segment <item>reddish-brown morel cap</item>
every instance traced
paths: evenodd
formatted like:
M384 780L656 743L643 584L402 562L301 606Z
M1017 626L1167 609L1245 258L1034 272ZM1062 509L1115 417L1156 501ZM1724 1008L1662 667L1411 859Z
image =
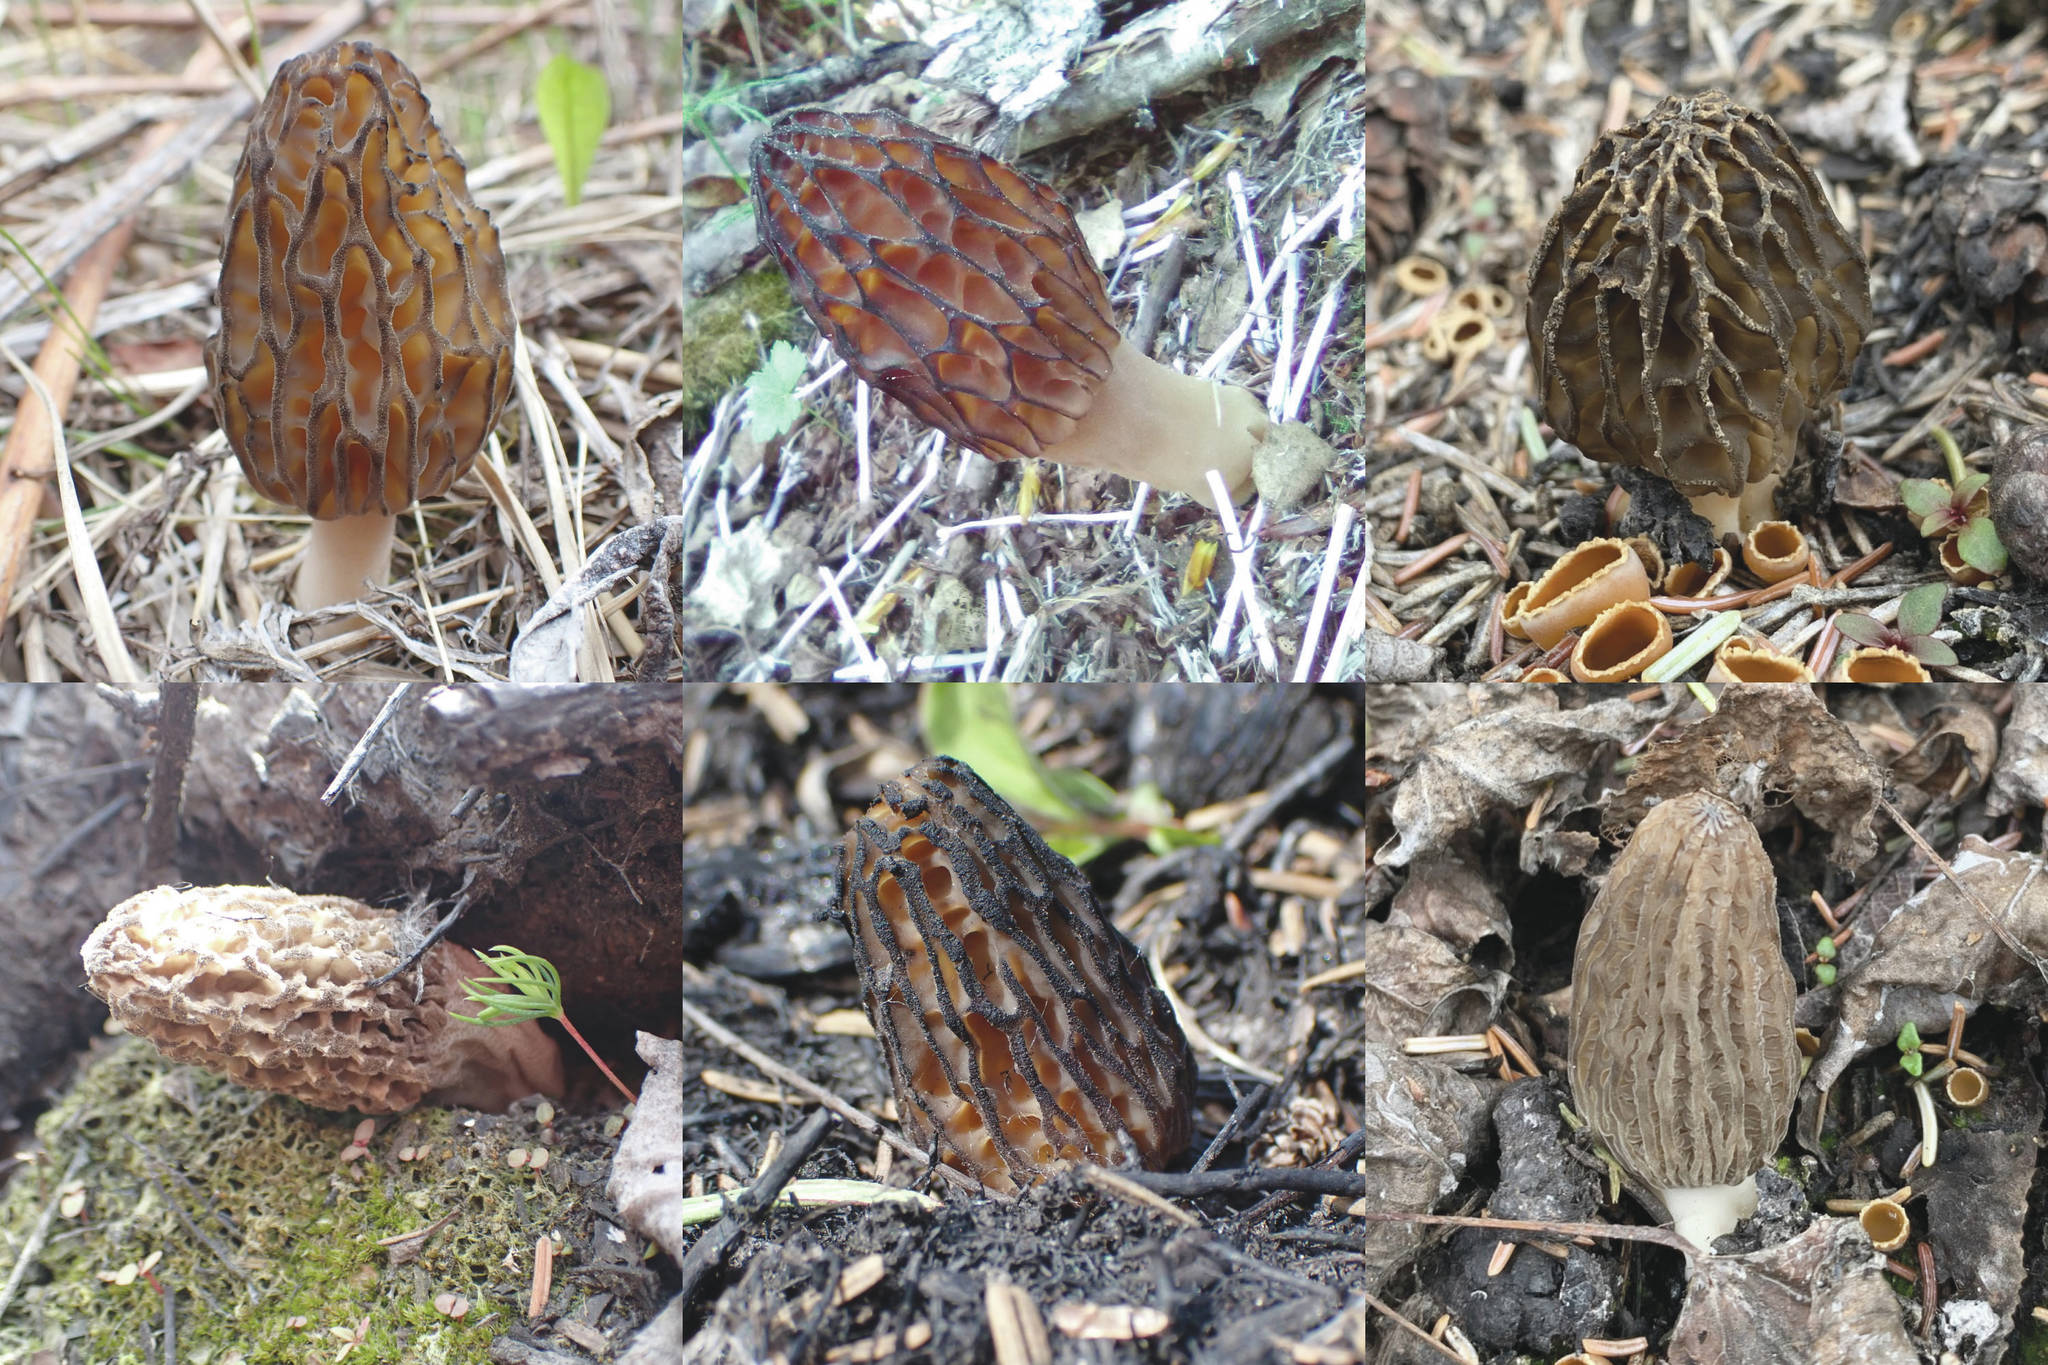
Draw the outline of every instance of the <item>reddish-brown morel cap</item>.
M415 76L395 55L369 43L346 42L285 62L253 119L236 173L217 289L222 323L206 349L220 420L249 480L264 495L321 519L396 514L418 499L443 492L468 469L510 392L514 321L496 229L468 192L464 163L442 138Z
M858 375L901 401L951 438L996 459L1041 455L1071 433L1111 368L1110 354L1120 340L1102 280L1067 206L1051 189L986 154L952 143L887 110L853 114L805 108L781 117L752 153L753 189L762 238L786 271L797 299Z
M1160 1167L1184 1149L1190 1137L1195 1067L1188 1043L1139 952L1103 912L1085 878L963 763L936 756L882 787L880 798L842 843L838 871L838 908L854 937L865 1006L887 1061L907 1134L996 1190L1011 1191L1068 1162Z
M1219 472L1232 498L1247 496L1269 427L1264 407L1245 389L1182 375L1121 341L1104 284L1067 206L1051 189L1000 161L885 111L850 114L804 108L781 116L752 152L753 191L760 235L788 276L794 295L854 372L960 443L998 460L1028 456L1099 468L1210 501L1209 470ZM1303 497L1333 457L1318 439L1304 453L1262 452L1258 487L1283 504Z

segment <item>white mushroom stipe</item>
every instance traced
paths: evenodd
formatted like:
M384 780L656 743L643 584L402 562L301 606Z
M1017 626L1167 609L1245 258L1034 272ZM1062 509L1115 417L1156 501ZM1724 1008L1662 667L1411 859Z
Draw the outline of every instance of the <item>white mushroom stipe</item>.
M1701 1250L1710 1251L1715 1240L1733 1231L1739 1222L1755 1213L1758 1201L1757 1183L1753 1174L1738 1184L1658 1189L1658 1193L1672 1216L1675 1232Z

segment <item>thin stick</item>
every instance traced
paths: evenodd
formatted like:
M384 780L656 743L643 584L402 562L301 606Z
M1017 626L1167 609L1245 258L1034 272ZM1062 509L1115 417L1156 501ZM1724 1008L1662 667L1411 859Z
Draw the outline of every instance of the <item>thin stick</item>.
M334 778L323 792L320 799L323 805L332 806L360 769L376 736L381 732L409 691L412 683L399 683L393 689L369 724L344 759Z
M1439 1353L1461 1365L1466 1365L1465 1359L1369 1292L1360 1290L1360 1295L1369 1305L1403 1329L1417 1337Z
M198 683L164 683L160 689L157 730L158 749L149 783L145 811L145 865L151 878L160 881L171 880L175 861L178 816L183 782L195 734Z

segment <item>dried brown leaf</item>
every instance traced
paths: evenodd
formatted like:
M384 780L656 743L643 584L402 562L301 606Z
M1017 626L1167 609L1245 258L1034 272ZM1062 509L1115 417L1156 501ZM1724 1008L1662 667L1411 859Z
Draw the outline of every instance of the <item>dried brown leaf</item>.
M1904 1329L1899 1303L1882 1276L1882 1262L1853 1218L1822 1218L1790 1240L1747 1255L1704 1257L1694 1260L1684 1303L1668 1349L1669 1365L1743 1365L1756 1361L1858 1361L1873 1365L1910 1365L1920 1359Z
M1652 805L1695 790L1725 794L1763 830L1785 800L1831 837L1830 862L1854 869L1876 853L1875 811L1886 786L1886 771L1863 751L1846 725L1830 714L1809 688L1772 685L1730 686L1721 696L1718 711L1685 727L1671 740L1653 745L1644 753L1622 796L1610 803L1602 831L1611 839L1620 839Z
M1552 781L1583 782L1603 751L1637 736L1656 722L1653 710L1618 698L1571 710L1558 709L1556 693L1548 690L1479 689L1444 710L1455 714L1479 702L1487 709L1443 732L1425 750L1396 793L1391 815L1398 835L1379 850L1376 861L1387 866L1404 866L1421 854L1446 847L1460 834L1478 827L1493 811L1530 804Z
M1987 805L1993 814L2048 803L2048 687L2019 687L2016 700L2005 727L1999 759L1993 771Z

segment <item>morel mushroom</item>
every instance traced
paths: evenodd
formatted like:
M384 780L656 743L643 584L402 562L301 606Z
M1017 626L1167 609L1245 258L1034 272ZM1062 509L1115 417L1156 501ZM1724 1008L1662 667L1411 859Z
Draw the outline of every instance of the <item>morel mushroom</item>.
M1756 1207L1755 1173L1772 1157L1789 1121L1800 1075L1793 1020L1794 984L1780 951L1773 871L1756 832L1738 808L1718 796L1696 792L1655 805L1639 823L1583 921L1574 960L1569 1066L1572 1095L1593 1134L1628 1174L1653 1191L1672 1215L1678 1234L1704 1250Z
M219 419L249 481L266 496L315 518L294 591L295 604L308 610L355 598L387 575L396 515L421 498L439 495L469 469L509 394L515 325L496 229L468 192L464 162L443 140L415 76L392 53L364 42L346 42L285 62L252 120L236 173L217 290L222 322L206 348Z
M884 110L851 114L803 108L783 115L755 145L751 161L754 202L761 237L785 272L797 300L857 376L903 403L954 441L998 460L1029 456L1101 468L1208 502L1207 470L1218 470L1234 499L1252 491L1257 456L1260 489L1276 501L1299 500L1315 480L1288 480L1278 471L1306 466L1316 478L1334 457L1313 433L1293 422L1271 434L1265 408L1248 390L1177 373L1121 340L1105 286L1068 208L1051 188L1001 162Z
M1671 480L1720 533L1739 532L1771 516L1773 491L1793 460L1803 426L1845 382L1873 318L1865 259L1834 213L1818 181L1775 121L1711 91L1663 99L1648 117L1599 138L1531 261L1528 333L1536 343L1536 385L1546 417L1558 434L1594 460L1639 466Z
M166 1057L206 1067L244 1085L283 1093L320 1108L380 1114L406 1111L424 1099L496 1111L531 1093L561 1094L564 1076L558 1045L532 1021L486 1028L449 1017L449 1007L464 1005L460 981L487 974L470 951L444 941L429 950L418 967L377 988L370 983L400 964L404 937L398 914L337 895L302 896L271 886L158 887L121 902L89 936L81 951L89 986L128 1031L149 1039Z
M1137 948L1111 922L1074 864L1048 847L1035 830L961 762L935 756L889 784L841 844L836 904L853 936L866 1011L882 1046L907 1134L991 1188L1008 1193L1068 1162L1159 1167L1183 1150L1190 1136L1195 1067L1189 1046Z

